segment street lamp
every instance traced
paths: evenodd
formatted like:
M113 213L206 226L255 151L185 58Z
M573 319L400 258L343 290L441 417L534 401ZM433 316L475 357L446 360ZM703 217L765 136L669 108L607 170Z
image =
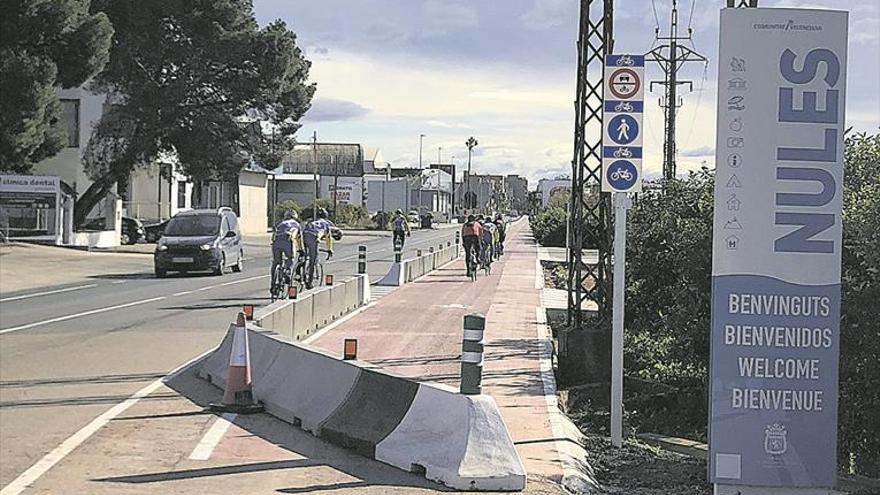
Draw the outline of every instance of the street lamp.
M468 149L468 163L466 189L465 197L465 201L466 207L470 207L470 187L471 167L472 149L478 145L477 139L472 136L467 139L466 143L465 143Z
M419 183L418 181L419 192L418 196L419 200L418 210L419 214L419 220L421 223L421 217L423 204L422 191L422 169L423 167L422 160L423 138L427 136L424 134L420 134L419 141Z

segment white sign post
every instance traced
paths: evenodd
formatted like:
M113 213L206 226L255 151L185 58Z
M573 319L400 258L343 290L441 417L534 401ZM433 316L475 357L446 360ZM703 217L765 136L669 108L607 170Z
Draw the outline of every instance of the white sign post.
M623 355L626 219L630 201L626 193L641 191L643 102L644 92L644 55L607 55L605 59L603 121L603 158L602 191L613 193L615 227L614 244L612 338L611 415L611 439L614 446L622 446L623 402Z
M710 388L709 474L717 495L828 495L836 483L837 418L843 175L843 146L848 14L840 11L750 8L721 10L713 250Z

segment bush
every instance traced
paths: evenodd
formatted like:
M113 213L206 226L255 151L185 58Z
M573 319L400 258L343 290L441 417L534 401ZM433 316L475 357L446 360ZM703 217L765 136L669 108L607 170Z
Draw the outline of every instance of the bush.
M570 191L560 191L552 196L547 206L541 208L536 215L530 217L530 224L537 241L544 246L566 247L566 242L568 215L568 204L570 200Z
M673 386L684 396L705 396L708 385L712 228L714 172L704 169L685 178L667 183L664 191L648 190L642 193L631 211L627 253L627 303L625 349L625 368L629 376ZM839 429L839 459L843 470L875 477L880 476L880 363L880 332L877 325L880 312L880 136L855 135L846 139L843 228L842 281ZM707 400L683 400L664 404L640 404L636 406L641 428L672 434L688 434L701 438L706 435Z
M388 230L391 219L394 215L390 212L378 211L373 217L373 222L375 226L378 230Z

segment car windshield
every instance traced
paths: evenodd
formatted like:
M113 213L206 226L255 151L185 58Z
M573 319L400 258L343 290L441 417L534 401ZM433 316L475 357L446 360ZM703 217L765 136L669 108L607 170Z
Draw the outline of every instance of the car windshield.
M206 236L215 235L219 232L220 217L215 215L188 215L171 218L164 230L164 235L169 236Z

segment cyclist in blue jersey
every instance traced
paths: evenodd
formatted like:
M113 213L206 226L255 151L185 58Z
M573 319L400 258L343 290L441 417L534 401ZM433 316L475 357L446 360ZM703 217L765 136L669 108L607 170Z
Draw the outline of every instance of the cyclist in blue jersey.
M331 221L327 219L328 214L326 209L321 208L316 211L316 219L308 223L303 231L303 241L306 253L308 259L306 283L306 288L310 290L313 286L314 273L319 249L319 244L322 240L326 242L328 256L327 259L331 259L333 252L333 243L332 230L335 226Z
M393 238L393 247L402 251L405 239L405 237L411 235L411 231L410 226L406 217L401 209L397 209L392 220Z
M277 266L283 262L285 277L289 274L290 267L298 253L302 251L303 246L301 233L302 229L298 219L297 213L293 210L289 210L284 213L284 219L275 226L272 241L272 248L273 260L271 273L274 274ZM290 283L289 279L286 283Z

